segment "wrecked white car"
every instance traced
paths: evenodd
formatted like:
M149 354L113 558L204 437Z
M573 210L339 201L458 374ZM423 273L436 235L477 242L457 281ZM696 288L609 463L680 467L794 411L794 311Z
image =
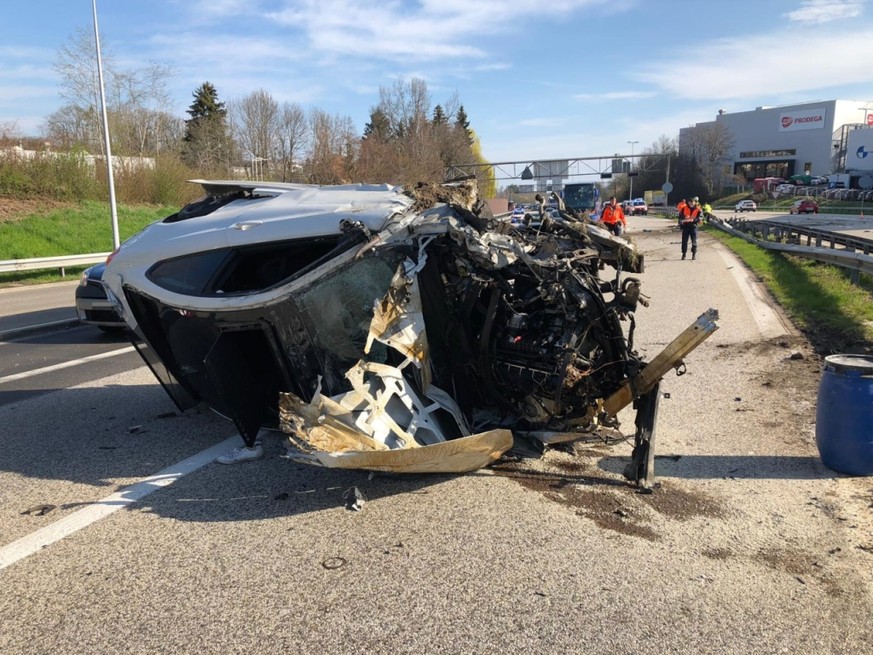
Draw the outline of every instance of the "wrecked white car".
M472 471L510 451L540 453L544 444L575 440L616 424L619 409L638 402L636 446L625 476L644 485L651 481L658 380L716 328L714 309L705 314L653 361L645 364L633 349L634 313L643 299L638 278L624 275L642 272L643 259L633 246L569 212L520 225L492 217L478 198L474 180L404 190L386 186L349 185L324 187L292 184L199 181L208 195L126 241L107 266L104 282L123 307L124 319L145 343L139 350L180 409L200 400L231 419L249 444L262 425L282 425L298 459L325 466L408 472ZM608 266L615 271L608 280L598 274Z

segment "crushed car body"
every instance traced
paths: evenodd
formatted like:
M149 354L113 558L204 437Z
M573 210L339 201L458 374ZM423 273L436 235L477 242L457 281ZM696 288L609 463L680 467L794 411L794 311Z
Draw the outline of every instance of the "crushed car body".
M648 366L632 348L636 308L647 302L640 290L643 258L630 241L614 236L561 206L558 216L544 211L520 224L492 216L478 197L474 179L407 189L378 185L319 186L235 181L198 181L208 195L126 241L107 266L104 283L122 307L126 322L145 343L138 350L181 409L201 401L232 420L248 444L253 442L261 425L280 425L288 435L294 459L324 466L399 472L463 472L483 467L508 451L537 452L545 444L582 438L616 425L618 410L639 401L635 453L626 475L637 482L650 481L658 382L665 372L682 364L682 358L717 328L714 309L706 313Z

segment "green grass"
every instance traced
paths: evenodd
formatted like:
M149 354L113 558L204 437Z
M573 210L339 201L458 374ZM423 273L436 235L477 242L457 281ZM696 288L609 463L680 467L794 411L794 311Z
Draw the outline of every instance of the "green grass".
M69 207L0 221L0 260L9 260L104 252L113 251L111 216L108 204L94 201L85 201ZM150 206L118 206L119 235L122 242L149 224L174 212L177 208ZM64 279L56 269L30 272L0 274L0 286L49 282ZM76 274L83 269L67 269L67 275Z
M809 338L818 351L828 355L837 352L873 352L873 278L862 273L859 286L852 284L847 270L841 268L790 255L764 250L739 238L728 235L713 227L706 227L707 232L724 243L740 257L766 287L792 320Z

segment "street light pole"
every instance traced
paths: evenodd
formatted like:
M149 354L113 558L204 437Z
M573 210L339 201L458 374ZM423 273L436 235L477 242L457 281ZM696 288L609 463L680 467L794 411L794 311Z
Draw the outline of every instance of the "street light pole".
M111 150L105 94L102 61L99 38L96 0L92 0L93 17L98 74L105 148L112 230L114 250L120 247L120 243L115 192Z
M634 147L639 141L627 141L631 146L631 153L630 172L632 172L633 165L633 161ZM629 176L629 200L633 201L633 176Z

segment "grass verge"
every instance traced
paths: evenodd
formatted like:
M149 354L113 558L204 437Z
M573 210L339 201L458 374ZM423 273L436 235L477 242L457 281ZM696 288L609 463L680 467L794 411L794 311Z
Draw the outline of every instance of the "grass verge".
M31 213L21 216L0 220L0 260L9 260L92 253L112 251L113 247L111 217L108 204L94 201L85 201L69 206ZM177 208L153 206L118 206L119 237L122 241L136 233L149 224L174 212ZM65 280L83 269L66 269L67 277L63 278L58 270L43 270L0 274L0 286L40 283Z
M853 285L846 269L786 254L764 250L739 238L727 234L713 227L705 227L706 232L730 248L752 271L765 286L797 327L801 329L820 354L848 353L873 354L873 278L862 273L860 285Z

